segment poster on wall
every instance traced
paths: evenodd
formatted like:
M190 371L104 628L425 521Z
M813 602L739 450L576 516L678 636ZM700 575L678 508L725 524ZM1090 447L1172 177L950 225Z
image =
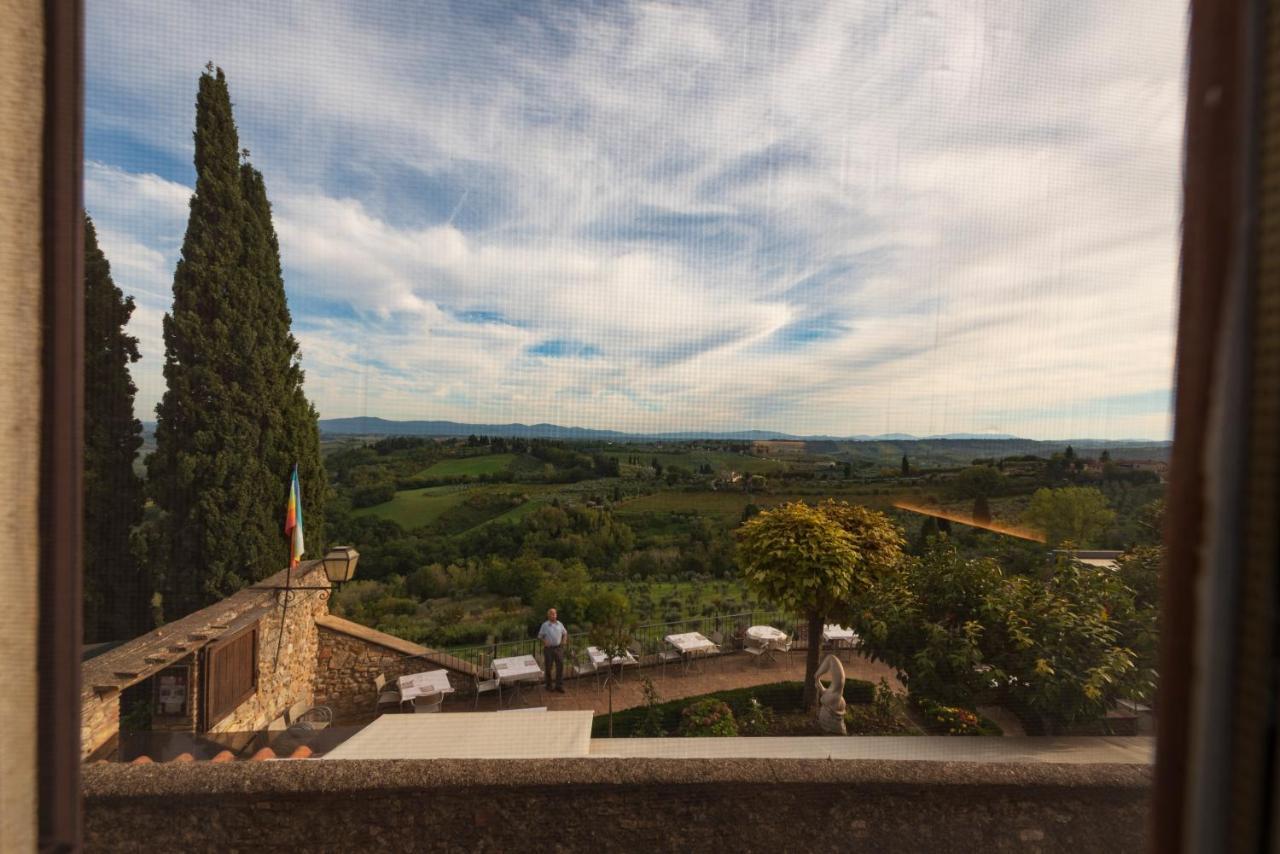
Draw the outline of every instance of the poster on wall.
M188 685L190 668L185 666L166 668L155 677L156 690L155 703L155 711L158 715L181 717L188 715Z

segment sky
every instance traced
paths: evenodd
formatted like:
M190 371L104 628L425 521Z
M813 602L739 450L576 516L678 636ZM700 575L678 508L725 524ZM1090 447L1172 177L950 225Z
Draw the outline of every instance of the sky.
M86 202L118 285L138 303L129 331L140 339L138 417L150 421L164 388L162 329L194 184L192 129L198 77L210 59L226 71L242 145L267 181L308 392L323 416L558 424L639 432L758 429L806 435L1005 433L1032 438L1170 438L1187 14L1184 2L1129 0L1027 3L1020 0L508 3L147 2L87 0Z

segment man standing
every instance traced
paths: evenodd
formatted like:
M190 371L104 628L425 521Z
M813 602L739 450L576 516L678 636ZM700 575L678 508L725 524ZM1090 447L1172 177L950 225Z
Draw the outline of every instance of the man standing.
M543 641L544 651L545 689L563 693L564 650L567 639L567 629L558 621L556 608L550 608L547 613L547 619L540 628L538 636ZM554 689L552 685L552 664L555 664L556 676Z

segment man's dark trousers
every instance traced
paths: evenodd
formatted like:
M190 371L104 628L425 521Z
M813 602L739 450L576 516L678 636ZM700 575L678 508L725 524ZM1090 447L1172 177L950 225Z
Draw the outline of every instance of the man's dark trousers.
M564 655L564 649L563 645L545 647L544 665L545 669L545 688L552 689L552 666L554 665L556 673L555 678L555 687L558 691L563 688Z

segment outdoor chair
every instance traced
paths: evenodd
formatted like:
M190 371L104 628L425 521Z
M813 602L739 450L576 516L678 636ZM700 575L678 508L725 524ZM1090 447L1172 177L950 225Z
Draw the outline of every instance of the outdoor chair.
M401 695L397 686L391 684L389 688L385 675L379 674L375 679L375 693L377 697L375 704L375 714L382 714L384 710L393 708L399 712L401 704Z
M475 698L473 709L477 709L480 695L486 693L497 692L498 698L498 706L501 707L501 682L491 668L489 660L487 658L482 665L476 671L473 677L474 683Z
M602 668L597 667L586 650L582 649L579 653L578 660L575 665L579 677L590 676L594 677L595 687L597 691L600 689L602 680Z
M290 729L322 730L333 724L334 716L332 710L326 706L312 706L305 702L299 702L290 707L285 716Z
M434 694L422 695L414 698L412 702L414 713L437 713L441 711L443 699L443 694L439 693L432 693Z
M722 655L725 651L725 638L723 633L719 630L714 630L707 634L708 638L716 647L707 654L711 655Z
M775 653L782 653L786 658L786 663L788 667L791 662L791 658L790 653L793 646L793 640L790 636L783 640L774 644L769 645L770 658L773 659Z
M767 645L761 643L748 638L743 650L747 655L753 657L758 667L764 656L767 651Z
M679 651L672 649L664 649L659 651L658 656L660 662L662 666L662 674L665 679L666 675L666 668L668 664L673 662L683 664L685 663L685 658Z

